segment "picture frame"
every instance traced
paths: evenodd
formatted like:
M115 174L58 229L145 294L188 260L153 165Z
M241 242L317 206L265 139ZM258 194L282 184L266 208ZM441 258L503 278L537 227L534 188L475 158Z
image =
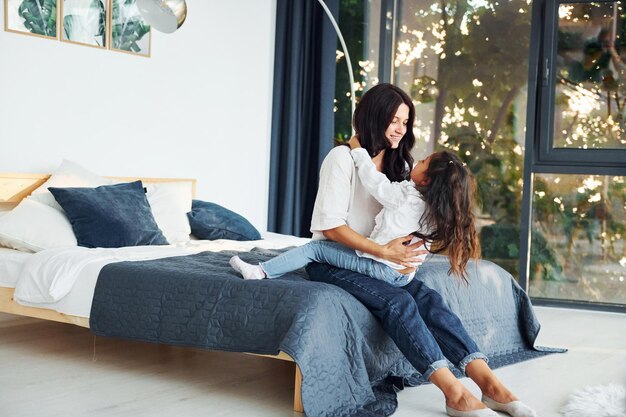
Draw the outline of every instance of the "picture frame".
M5 31L49 39L59 39L58 8L58 4L60 0L4 0L4 23Z
M150 57L151 51L151 27L142 18L136 4L136 0L110 0L111 5L111 9L109 21L109 49L120 52L146 57Z
M106 49L108 45L109 37L109 0L59 0L61 5L60 12L61 17L60 22L59 37L62 42L72 43L99 48Z

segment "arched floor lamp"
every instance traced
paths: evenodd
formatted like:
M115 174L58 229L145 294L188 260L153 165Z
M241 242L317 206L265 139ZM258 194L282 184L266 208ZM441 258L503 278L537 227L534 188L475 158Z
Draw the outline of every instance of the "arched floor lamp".
M142 16L145 21L158 31L166 33L172 33L178 29L184 23L187 13L187 9L185 0L137 0L136 3ZM351 105L352 114L354 114L356 103L354 77L350 58L345 41L335 19L326 4L323 0L318 0L332 24L340 41L348 69L350 85Z
M351 114L354 114L356 103L354 80L354 77L350 58L345 41L339 28L338 25L331 12L323 0L318 0L323 9L330 20L340 41L345 58L348 69L350 85L351 103ZM353 135L355 133L353 127L352 131Z

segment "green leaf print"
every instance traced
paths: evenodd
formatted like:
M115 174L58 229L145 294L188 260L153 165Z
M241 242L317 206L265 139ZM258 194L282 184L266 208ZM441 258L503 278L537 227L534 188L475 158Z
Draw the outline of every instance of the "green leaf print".
M142 50L138 43L150 30L150 26L143 21L135 5L135 0L114 0L112 11L112 44L113 48L139 53Z
M82 10L80 14L73 14L65 15L63 19L63 25L64 39L75 41L92 45L104 46L105 42L106 10L103 0L92 0L87 11Z
M18 9L18 13L24 20L24 25L27 30L34 34L56 37L56 21L57 17L56 4L56 0L23 0Z

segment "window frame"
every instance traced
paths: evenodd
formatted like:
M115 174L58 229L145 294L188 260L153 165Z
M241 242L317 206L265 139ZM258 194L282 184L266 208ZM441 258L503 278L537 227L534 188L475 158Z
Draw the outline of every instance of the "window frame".
M554 110L556 83L557 42L559 22L558 13L560 4L583 3L615 3L615 0L586 1L582 0L546 0L545 5L545 12L542 21L542 30L543 34L542 49L544 53L540 61L541 65L540 81L541 93L539 109L546 109L540 112L539 126L543 127L539 131L539 142L537 148L535 164L539 165L558 166L575 166L589 173L596 172L600 174L611 168L626 168L626 146L622 149L616 148L594 149L557 148L553 146ZM533 20L531 24L531 31L535 31L537 26Z
M531 217L534 174L542 173L551 174L574 174L626 176L626 149L577 149L552 147L556 75L555 71L559 5L563 3L592 3L587 0L533 0L531 8L531 26L528 68L528 91L523 181L520 226L519 284L527 292L529 288ZM381 0L380 20L379 69L378 74L380 82L394 83L393 55L395 50L395 33L403 0ZM615 304L563 299L531 297L533 304L539 305L626 313L626 304ZM615 0L594 1L597 2L610 2Z
M556 35L558 31L558 8L561 3L592 3L592 1L536 0L532 3L531 37L530 41L527 115L521 222L520 226L521 236L520 249L519 284L528 293L529 285L530 245L532 218L532 202L534 173L626 176L626 150L614 149L568 149L552 147L554 102L556 79L554 64L556 60ZM534 304L538 305L626 313L626 304L601 303L588 301L537 297L530 297Z

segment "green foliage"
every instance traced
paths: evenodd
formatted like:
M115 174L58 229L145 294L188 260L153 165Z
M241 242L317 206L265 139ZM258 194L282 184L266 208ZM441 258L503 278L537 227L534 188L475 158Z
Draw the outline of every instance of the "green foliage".
M527 61L530 35L530 13L519 13L520 9L530 9L527 5L517 1L490 3L488 7L473 10L466 0L446 2L441 17L446 35L444 49L445 59L439 59L437 78L438 91L437 108L441 110L435 122L436 150L446 148L459 154L475 177L478 187L477 196L481 210L497 223L482 229L480 237L484 258L512 260L505 265L513 275L517 275L520 235L518 226L521 213L523 166L522 147L516 138L516 125L514 101L527 81ZM541 235L532 246L531 263L531 277L535 270L535 265L549 265L548 258L554 258L554 253L549 249L545 239ZM444 123L444 115L453 114L455 107L474 110L464 112L461 120L456 123ZM462 29L463 16L470 16L465 34Z
M559 28L558 35L558 41L557 45L559 52L574 51L579 51L583 49L583 44L582 33L578 32L567 31L563 31Z
M364 22L365 16L365 4L364 0L340 0L339 20L338 21L350 55L355 82L361 82L364 78L360 71L358 63L364 59L364 44L363 40L366 27ZM335 94L336 100L335 105L336 109L335 116L335 139L339 142L344 142L350 139L351 135L351 125L352 121L351 100L346 94L350 91L350 84L348 71L344 56L337 61L336 74ZM337 50L341 50L341 45L337 39ZM357 100L360 96L361 92L356 92Z
M490 3L490 8L482 8L475 10L469 10L468 1L447 1L442 18L446 35L444 49L445 59L439 61L437 78L442 104L451 108L462 99L464 108L474 107L479 115L474 118L466 114L466 120L494 123L503 106L505 111L509 110L510 100L505 99L512 92L516 93L527 83L528 69L528 56L530 36L530 13L519 13L520 8L529 9L525 2L515 1ZM464 35L462 29L463 16L467 13L471 16L467 25L468 34ZM483 84L477 89L472 80L478 80ZM491 142L499 132L492 129ZM453 23L447 23L449 17L453 17ZM456 132L450 131L447 136L453 136ZM486 125L485 132L492 126ZM448 129L455 130L451 125Z
M31 33L46 36L56 37L56 20L57 16L56 5L56 0L23 0L18 9L18 15L24 19L24 25Z
M615 253L614 244L622 240L626 229L626 223L624 219L624 210L626 199L626 188L623 181L616 177L612 180L608 177L596 177L590 176L587 180L571 179L565 186L558 186L556 182L552 184L548 184L545 177L538 176L534 184L533 207L533 223L537 226L533 233L539 228L549 235L565 237L563 245L568 257L573 255L576 241L586 240L591 248L596 240L602 243L603 262L612 259L616 262L622 254ZM581 262L580 258L574 258L567 261L571 263ZM592 183L597 180L597 184Z
M86 35L93 39L93 43L102 47L105 41L106 11L104 2L100 0L92 0L89 6L92 12L87 12L80 15L66 15L63 19L63 29L66 39L72 40L82 35Z
M127 9L135 3L135 0L122 0L123 5L120 8L120 0L114 0L112 10L112 46L117 49L134 52L136 53L141 52L141 47L137 44L146 34L150 32L150 26L145 23L138 15L130 15L127 10L123 13L123 9Z
M433 14L419 23L420 30L426 29L428 25L440 24L445 37L443 52L439 57L436 76L425 83L437 86L434 123L436 150L447 149L458 153L475 176L478 186L478 198L484 213L497 222L518 223L521 209L523 165L522 144L525 137L517 137L515 114L519 112L515 107L514 101L527 81L530 28L530 13L520 13L520 9L529 11L529 7L524 1L496 2L475 8L466 0L451 0L441 4L435 3L437 7L444 6L439 15ZM418 78L417 85L425 84L424 75Z
M482 257L490 259L506 268L512 274L517 276L518 272L520 230L518 225L502 223L482 227L480 234ZM561 275L562 269L554 249L550 246L542 233L538 231L533 231L531 245L530 268L529 275L531 280L540 278L544 280L562 280ZM511 260L514 262L506 262L506 260Z
M514 223L519 222L522 197L522 175L523 157L512 151L518 145L512 137L502 138L492 144L486 143L482 137L473 132L464 132L459 131L457 135L449 138L445 145L438 145L437 150L444 148L453 148L460 156L474 176L478 185L477 192L477 199L483 211L497 222Z
M519 245L518 243L520 239L519 230L517 226L510 224L493 224L495 225L485 226L481 229L480 235L482 256L488 258L511 259L516 259L519 254Z
M426 75L424 75L414 80L409 93L411 97L415 100L420 103L429 103L435 101L438 94L438 90L436 86L437 83L435 79Z

